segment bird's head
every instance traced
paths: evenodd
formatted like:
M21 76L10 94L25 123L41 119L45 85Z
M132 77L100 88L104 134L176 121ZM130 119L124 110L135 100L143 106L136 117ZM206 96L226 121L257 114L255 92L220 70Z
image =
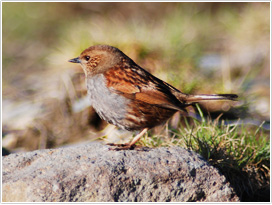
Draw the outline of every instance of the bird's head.
M123 57L126 56L120 50L114 47L106 45L96 45L90 47L86 49L81 53L79 57L69 60L69 62L75 63L79 63L82 67L84 71L86 76L92 76L104 72L121 62Z

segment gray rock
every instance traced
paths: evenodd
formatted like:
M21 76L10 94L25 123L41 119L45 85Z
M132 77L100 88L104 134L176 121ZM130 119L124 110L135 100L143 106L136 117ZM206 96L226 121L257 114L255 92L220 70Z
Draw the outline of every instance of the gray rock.
M56 149L42 150L24 153L12 154L2 158L3 177L2 178L2 201L7 202L84 202L112 202L116 201L123 202L156 202L215 201L239 201L239 199L224 177L215 168L211 166L197 154L179 147L118 151L110 151L108 146L96 142L77 146Z

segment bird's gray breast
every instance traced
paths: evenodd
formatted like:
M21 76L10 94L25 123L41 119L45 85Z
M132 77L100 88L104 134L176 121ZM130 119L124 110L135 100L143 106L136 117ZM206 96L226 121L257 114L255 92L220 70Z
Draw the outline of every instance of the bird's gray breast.
M96 111L100 117L108 122L123 128L122 125L119 124L121 120L125 117L126 113L127 104L128 104L130 100L122 96L117 94L111 90L106 85L106 80L102 73L89 78L86 78L86 82L88 94L91 101L91 104Z

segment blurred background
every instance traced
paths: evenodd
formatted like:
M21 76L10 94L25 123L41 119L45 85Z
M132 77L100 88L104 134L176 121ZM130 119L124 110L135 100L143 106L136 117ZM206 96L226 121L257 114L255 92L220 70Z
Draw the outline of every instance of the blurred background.
M104 135L107 124L100 119L91 107L86 106L86 91L84 79L84 74L79 65L68 63L69 59L76 57L87 47L97 44L107 44L117 47L134 60L137 64L186 93L235 93L239 95L239 102L218 102L201 104L201 108L209 115L216 117L223 112L222 118L237 122L256 130L261 124L269 141L270 125L270 4L265 2L229 3L121 3L38 3L2 2L2 9L2 104L2 144L6 151L15 152L57 147L87 141Z

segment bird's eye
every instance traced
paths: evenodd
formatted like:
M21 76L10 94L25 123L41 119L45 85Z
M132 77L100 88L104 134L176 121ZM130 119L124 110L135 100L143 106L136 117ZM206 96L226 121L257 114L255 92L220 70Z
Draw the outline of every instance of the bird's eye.
M90 56L86 56L84 57L87 62L90 58Z

